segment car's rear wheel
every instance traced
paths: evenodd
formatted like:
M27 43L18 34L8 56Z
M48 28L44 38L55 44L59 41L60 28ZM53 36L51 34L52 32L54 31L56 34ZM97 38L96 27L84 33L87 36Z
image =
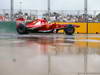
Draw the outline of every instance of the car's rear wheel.
M18 34L28 34L28 32L25 26L21 24L17 27L17 30Z
M65 33L65 34L69 35L73 35L75 31L75 28L71 25L69 25L64 29Z

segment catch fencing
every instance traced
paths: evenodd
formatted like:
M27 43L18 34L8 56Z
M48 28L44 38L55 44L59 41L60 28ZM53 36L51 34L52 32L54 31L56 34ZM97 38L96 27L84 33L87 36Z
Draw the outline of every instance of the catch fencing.
M85 17L84 10L51 10L49 14L47 10L27 10L23 9L25 10L20 10L16 9L15 11L14 9L13 19L16 20L16 18L21 17L23 17L27 19L34 20L36 18L44 18L44 17L51 21L55 21L66 22L85 22ZM100 10L88 10L88 22L100 22ZM10 10L8 9L4 9L0 10L0 21L10 21L11 19L10 14Z

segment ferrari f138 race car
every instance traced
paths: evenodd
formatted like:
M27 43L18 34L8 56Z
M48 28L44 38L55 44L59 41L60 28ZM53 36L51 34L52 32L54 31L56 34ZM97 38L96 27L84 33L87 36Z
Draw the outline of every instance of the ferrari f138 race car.
M17 22L16 27L16 31L17 29L18 34L22 34L35 33L57 33L58 31L63 29L65 33L65 34L70 35L74 34L75 30L75 27L80 27L77 25L67 24L63 24L49 23L48 22L46 19L37 19L30 22L25 23L25 19L21 18L20 18L16 20Z

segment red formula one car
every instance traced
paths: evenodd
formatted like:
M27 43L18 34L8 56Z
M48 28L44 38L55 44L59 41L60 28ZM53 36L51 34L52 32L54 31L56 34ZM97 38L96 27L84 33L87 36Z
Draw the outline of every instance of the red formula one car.
M24 24L25 20L26 19L20 18L16 20L18 22L16 26L17 32L20 34L27 34L31 32L34 33L40 33L38 32L45 33L53 33L53 32L57 33L59 30L64 29L64 30L67 35L71 35L74 34L75 30L75 27L80 27L78 25L66 24L68 25L64 24L57 24L55 23L51 24L53 23L48 23L48 21L44 19L37 19L33 21L25 23Z

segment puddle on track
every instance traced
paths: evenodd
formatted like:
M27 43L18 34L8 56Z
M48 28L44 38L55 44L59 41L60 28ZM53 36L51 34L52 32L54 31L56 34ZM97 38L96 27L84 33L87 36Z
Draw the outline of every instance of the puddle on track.
M69 36L62 34L33 34L26 35L10 34L0 34L0 75L87 75L99 75L100 73L100 39L99 35L93 34L94 35L79 34L71 36Z

